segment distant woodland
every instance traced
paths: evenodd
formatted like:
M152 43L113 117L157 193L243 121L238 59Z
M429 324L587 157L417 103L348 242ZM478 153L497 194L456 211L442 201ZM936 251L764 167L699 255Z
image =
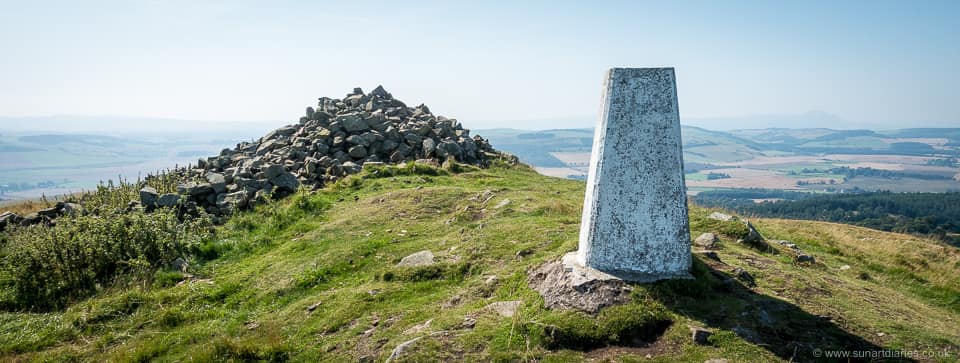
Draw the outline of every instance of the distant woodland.
M847 194L818 195L810 193L777 190L748 189L744 190L719 190L703 192L693 197L695 203L703 206L727 209L745 215L776 218L818 220L850 224L886 231L930 235L946 240L957 241L956 235L960 232L960 193L902 193L878 192Z

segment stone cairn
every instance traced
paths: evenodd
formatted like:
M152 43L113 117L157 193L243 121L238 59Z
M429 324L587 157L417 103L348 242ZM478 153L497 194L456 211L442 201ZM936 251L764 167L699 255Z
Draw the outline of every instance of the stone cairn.
M176 194L159 194L150 187L141 189L141 205L146 209L184 205L189 209L198 207L215 216L226 215L265 200L267 195L278 197L297 191L301 186L314 189L360 171L364 165L379 165L387 163L418 162L438 165L450 159L466 164L484 166L501 155L484 138L473 136L457 120L433 115L426 105L409 107L379 86L368 94L357 87L343 99L320 97L317 108L307 107L298 124L280 127L254 142L242 142L232 149L224 149L219 155L199 160L196 168L182 171L195 181L179 184Z
M218 219L235 211L248 208L271 197L276 198L290 194L301 188L316 189L349 175L360 172L364 166L415 162L438 165L449 160L484 167L493 159L505 157L514 163L517 159L494 150L487 140L470 134L457 120L433 115L426 105L409 107L379 86L368 94L357 87L343 99L321 97L317 107L308 107L298 123L276 129L256 141L238 143L235 148L222 150L219 155L199 160L197 166L169 171L177 174L179 180L189 180L178 185L176 193L159 194L153 187L143 187L139 192L139 201L131 201L127 210L140 208L149 211L159 208L176 208L181 215L196 215L201 209ZM8 225L54 224L55 217L74 213L82 207L74 203L59 203L56 207L23 217L9 212L0 214L0 232Z

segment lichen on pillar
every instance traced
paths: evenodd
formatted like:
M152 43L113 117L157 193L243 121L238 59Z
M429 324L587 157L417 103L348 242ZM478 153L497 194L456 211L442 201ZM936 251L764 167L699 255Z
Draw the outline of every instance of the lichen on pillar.
M576 263L584 267L600 270L628 280L642 282L688 277L691 261L689 227L683 168L681 134L674 68L613 68L607 72L604 83L601 113L593 144Z

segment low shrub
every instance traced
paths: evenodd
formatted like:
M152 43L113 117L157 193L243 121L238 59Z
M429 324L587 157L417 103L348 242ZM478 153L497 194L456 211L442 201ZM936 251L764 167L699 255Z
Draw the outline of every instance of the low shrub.
M15 229L8 234L9 242L2 249L1 275L8 277L1 288L12 291L11 298L3 302L6 308L34 310L43 310L63 307L71 301L87 297L105 286L124 281L146 281L159 269L169 265L176 258L185 256L211 233L211 224L207 218L180 221L173 210L161 210L148 214L138 211L117 211L103 211L98 215L87 215L59 218L55 227L40 225Z

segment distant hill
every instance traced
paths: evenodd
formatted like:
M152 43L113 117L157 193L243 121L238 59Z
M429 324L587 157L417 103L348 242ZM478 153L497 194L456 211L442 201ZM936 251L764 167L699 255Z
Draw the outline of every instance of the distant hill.
M716 131L684 124L682 131L688 184L692 191L728 188L804 189L808 190L853 188L927 192L940 192L960 189L960 184L943 181L918 180L896 181L864 178L854 181L844 181L841 176L817 171L846 166L894 169L909 173L934 174L951 177L960 173L951 160L960 157L960 129L838 130L824 128L796 129L777 128ZM16 199L59 194L95 186L100 181L121 176L128 178L180 164L195 163L198 156L214 154L241 141L260 136L271 128L269 123L223 123L141 118L128 119L126 123L140 123L137 127L105 130L118 123L118 118L98 119L92 117L56 116L47 118L0 118L3 134L0 138L0 199ZM515 154L544 174L561 177L585 178L594 134L591 128L532 130L501 129L474 130L473 134L488 138L495 147ZM705 180L710 169L732 177L722 180ZM91 128L87 132L74 132L81 124ZM842 187L829 185L831 178ZM59 131L37 131L64 127ZM29 128L35 131L16 131Z

